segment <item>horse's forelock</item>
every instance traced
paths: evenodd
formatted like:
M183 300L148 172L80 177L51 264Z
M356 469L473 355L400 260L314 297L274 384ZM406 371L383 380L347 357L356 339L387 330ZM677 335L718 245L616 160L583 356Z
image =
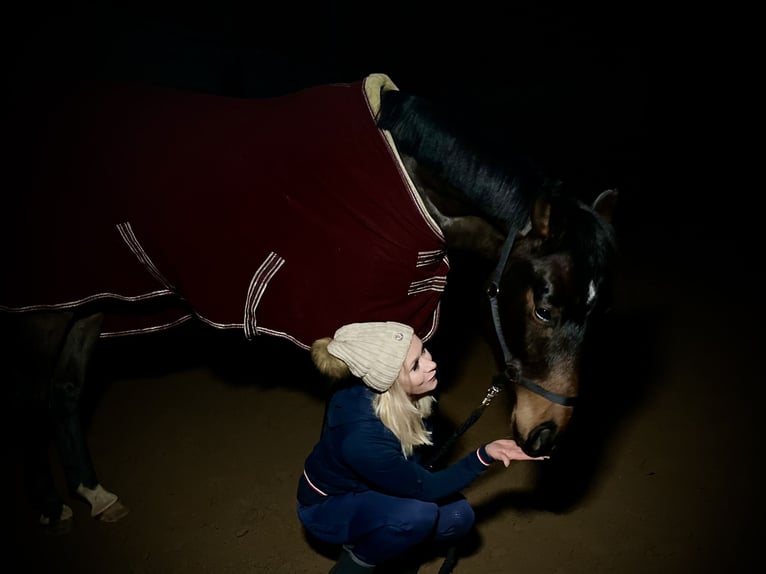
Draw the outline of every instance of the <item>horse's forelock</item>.
M552 197L551 224L551 232L546 251L569 253L573 264L573 268L577 269L577 280L583 291L589 293L588 299L592 299L591 289L599 291L607 277L616 251L616 241L612 226L604 220L591 208L576 199L560 195Z

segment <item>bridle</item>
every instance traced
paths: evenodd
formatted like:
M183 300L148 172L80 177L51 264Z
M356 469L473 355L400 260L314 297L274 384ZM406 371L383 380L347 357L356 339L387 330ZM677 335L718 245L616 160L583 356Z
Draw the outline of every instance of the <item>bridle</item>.
M513 365L513 357L508 347L504 336L500 319L498 299L497 297L500 291L500 281L508 261L518 231L512 226L504 243L500 258L494 270L489 284L486 291L490 305L495 332L498 342L503 354L504 368L493 377L493 384L488 393L488 398L491 390L493 397L505 387L514 384L519 385L544 398L549 401L562 406L571 407L575 404L577 397L555 393L522 376Z
M497 296L500 291L499 286L501 277L507 263L518 231L512 227L504 243L500 259L495 268L487 290L495 331L504 359L504 368L494 375L492 379L492 384L488 389L484 398L464 422L442 445L440 449L424 463L427 468L432 469L436 467L458 438L471 426L475 423L496 396L506 388L515 384L519 385L542 397L551 402L567 407L571 407L575 404L577 397L555 393L520 375L517 368L513 364L513 358L504 337L500 320Z
M500 320L497 297L500 291L500 280L507 264L518 230L512 226L505 240L500 258L495 268L486 292L489 299L495 332L503 354L504 368L493 377L492 382L484 398L479 405L442 445L440 449L423 464L431 471L437 467L459 437L471 426L475 423L496 396L504 389L513 384L517 384L554 403L567 407L573 406L577 397L552 392L532 381L523 377L513 365L513 358L504 337ZM438 574L447 574L452 572L457 561L457 545L451 545Z

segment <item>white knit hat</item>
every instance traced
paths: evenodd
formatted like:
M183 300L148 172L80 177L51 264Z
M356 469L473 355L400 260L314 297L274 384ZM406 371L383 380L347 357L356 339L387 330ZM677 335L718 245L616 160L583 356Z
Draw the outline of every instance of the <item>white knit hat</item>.
M386 392L396 379L405 360L413 335L413 330L410 326L395 322L366 322L346 325L337 330L333 338L326 347L329 354L343 361L354 375L362 379L366 385L379 392Z

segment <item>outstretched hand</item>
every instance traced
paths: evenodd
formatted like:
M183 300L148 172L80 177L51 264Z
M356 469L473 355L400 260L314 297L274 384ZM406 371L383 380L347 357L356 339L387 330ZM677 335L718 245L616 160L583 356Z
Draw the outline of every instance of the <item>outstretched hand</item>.
M511 461L516 460L544 460L549 458L549 456L532 457L526 454L518 445L514 440L508 439L498 439L486 445L486 452L495 460L502 461L505 467L508 467Z

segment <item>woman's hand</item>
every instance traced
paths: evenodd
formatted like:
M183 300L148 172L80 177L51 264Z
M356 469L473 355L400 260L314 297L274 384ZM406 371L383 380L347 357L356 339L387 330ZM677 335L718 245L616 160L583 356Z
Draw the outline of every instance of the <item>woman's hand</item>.
M510 439L499 439L487 444L485 448L488 455L498 461L502 461L505 467L508 467L511 461L516 460L541 460L548 459L550 456L532 457L523 452L516 442Z

